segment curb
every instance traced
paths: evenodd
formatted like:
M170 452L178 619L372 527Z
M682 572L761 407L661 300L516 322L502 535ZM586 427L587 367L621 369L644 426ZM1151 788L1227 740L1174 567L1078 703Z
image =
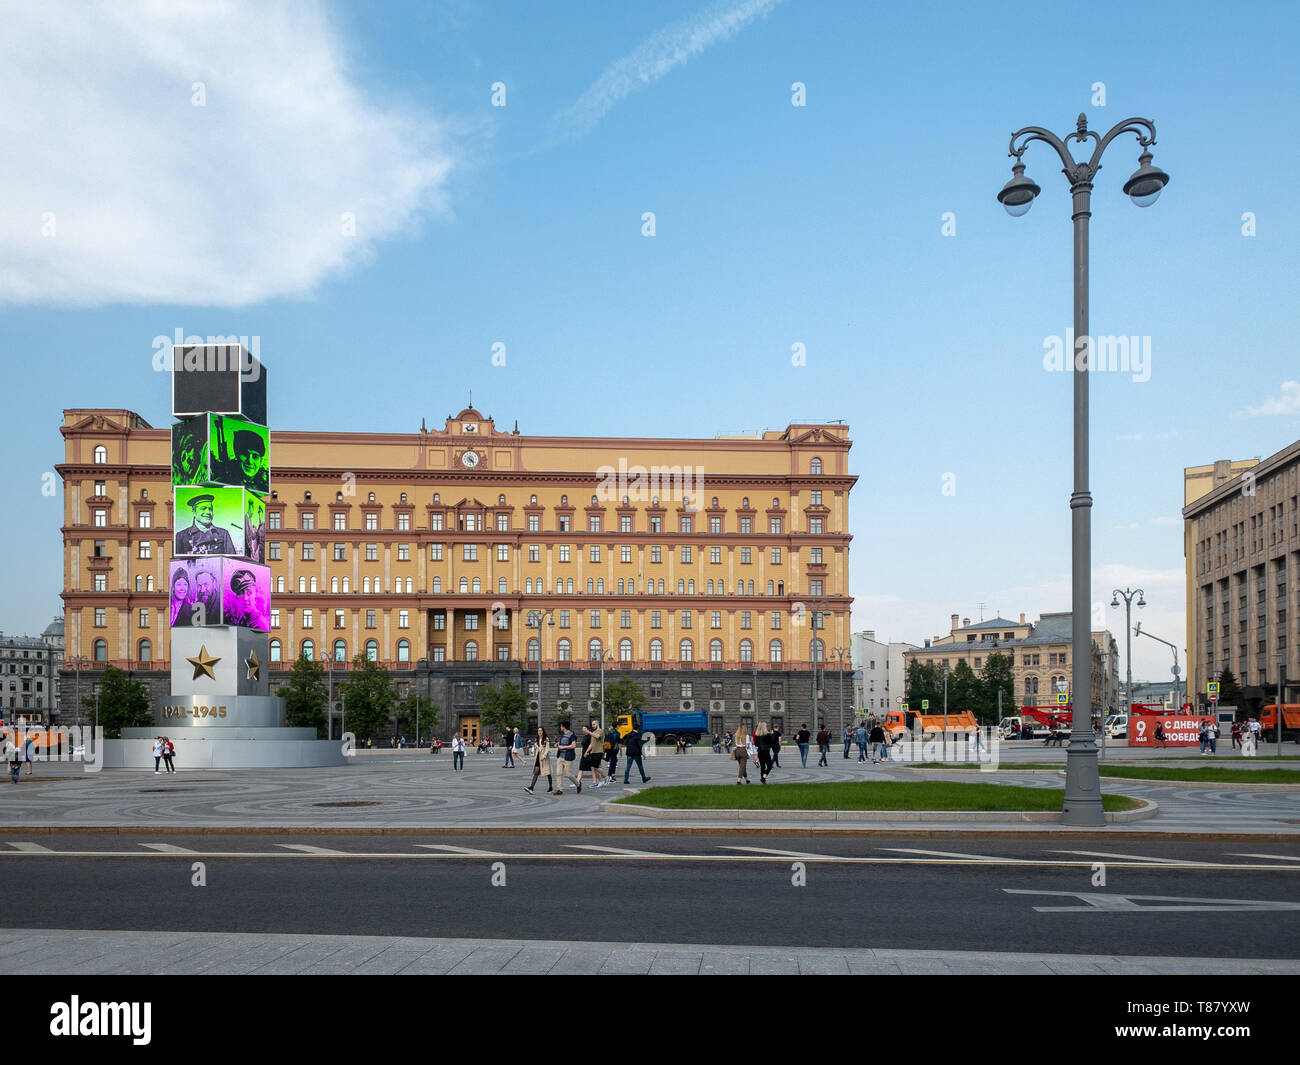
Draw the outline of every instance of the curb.
M1177 787L1262 790L1300 790L1300 771L1296 771L1297 783L1252 783L1229 781L1211 781L1154 779L1134 777L1101 775L1102 783L1126 784L1136 784ZM1016 773L1023 775L1050 775L1065 776L1065 770L999 768L995 774ZM942 772L993 776L983 770L962 769L926 770L927 774ZM906 767L911 772L923 772L912 767Z
M600 808L605 813L623 813L655 819L697 821L701 820L740 821L747 815L759 815L767 822L797 822L878 823L883 822L1008 824L1013 823L1060 823L1061 813L1052 811L978 811L854 810L850 811L800 810L737 810L667 809L627 804L603 803ZM1107 824L1124 823L1155 817L1159 811L1158 804L1151 800L1137 799L1142 804L1138 809L1104 814Z

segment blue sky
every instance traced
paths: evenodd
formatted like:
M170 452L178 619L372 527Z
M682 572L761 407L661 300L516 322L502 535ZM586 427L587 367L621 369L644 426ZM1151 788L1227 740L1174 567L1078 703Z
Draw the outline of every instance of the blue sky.
M1300 16L1291 4L1119 4L1022 6L669 0L652 4L406 3L154 10L55 2L10 10L0 53L1 128L9 155L0 175L0 315L6 428L3 631L37 633L60 607L60 501L41 496L41 474L60 460L59 411L72 406L129 407L159 427L168 423L168 387L150 367L157 335L258 335L272 376L275 428L412 429L459 409L472 388L477 407L527 433L702 436L841 418L852 426L854 628L913 642L946 630L948 614L1014 616L1069 608L1070 379L1043 369L1044 340L1071 325L1069 191L1051 149L1034 144L1024 159L1044 192L1025 218L1009 219L993 198L1010 175L1009 132L1036 123L1066 134L1081 110L1099 131L1135 114L1156 122L1155 161L1173 180L1156 206L1139 211L1120 192L1139 151L1128 134L1108 148L1092 199L1092 332L1151 337L1150 376L1093 374L1094 599L1128 583L1146 588L1145 629L1183 643L1182 467L1273 452L1300 437L1300 374L1295 138L1280 134L1299 102L1293 62ZM1134 647L1137 676L1168 677L1168 650L1155 644ZM806 106L792 107L793 83L806 85ZM794 343L806 345L807 365L790 364ZM496 342L506 344L506 366L490 363Z

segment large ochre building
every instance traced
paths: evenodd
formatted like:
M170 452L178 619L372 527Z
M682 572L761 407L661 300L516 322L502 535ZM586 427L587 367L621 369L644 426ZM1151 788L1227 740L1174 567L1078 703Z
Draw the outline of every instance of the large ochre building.
M598 704L601 659L608 680L629 673L646 691L645 711L707 710L711 730L771 720L789 731L812 718L814 675L823 691L842 664L833 649L849 646L848 548L850 430L843 424L791 424L785 430L701 439L537 437L503 429L472 407L447 418L444 427L408 433L272 432L266 539L272 582L270 649L273 683L302 652L342 672L358 654L384 662L401 690L425 694L441 711L439 731L477 735L477 686L511 679L536 702L540 663L542 721L549 724L562 701L577 715ZM68 655L89 658L94 672L110 661L165 695L169 650L167 576L175 521L170 492L169 433L127 410L71 409L64 412L64 599Z

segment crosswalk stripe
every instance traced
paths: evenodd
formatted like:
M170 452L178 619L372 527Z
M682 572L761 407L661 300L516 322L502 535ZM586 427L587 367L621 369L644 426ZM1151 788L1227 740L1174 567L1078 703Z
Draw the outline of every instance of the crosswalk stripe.
M1057 849L1053 853L1071 854L1086 857L1094 857L1151 862L1156 864L1176 866L1195 865L1201 863L1185 860L1106 852Z
M962 852L950 852L911 848L880 848L886 851L908 854L913 854L937 857L956 858L974 861L1009 862L1032 861L1032 859L1017 859Z
M198 853L191 849L165 843L140 843L139 846L163 853L178 854L193 854Z
M724 845L724 849L730 850L741 851L799 859L836 860L835 856L779 849L732 845Z
M470 856L497 857L507 857L503 852L485 850L448 845L417 844L422 848Z
M335 855L345 855L347 852L310 845L304 844L275 844L275 846L290 850L308 854Z
M564 845L573 849L586 850L617 855L648 857L672 857L674 856L658 852L654 852L624 848L595 845Z
M43 845L32 842L9 842L7 845L17 851L29 853L55 853L52 849Z

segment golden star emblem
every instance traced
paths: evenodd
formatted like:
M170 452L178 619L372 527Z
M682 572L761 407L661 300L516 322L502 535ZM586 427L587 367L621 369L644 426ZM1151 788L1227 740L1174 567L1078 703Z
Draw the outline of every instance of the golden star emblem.
M193 679L197 679L203 675L215 680L215 676L212 667L222 659L218 657L209 657L205 645L201 645L200 652L197 657L186 658L194 667Z
M250 656L245 662L247 669L247 680L256 680L260 679L260 664L255 649L250 652Z

